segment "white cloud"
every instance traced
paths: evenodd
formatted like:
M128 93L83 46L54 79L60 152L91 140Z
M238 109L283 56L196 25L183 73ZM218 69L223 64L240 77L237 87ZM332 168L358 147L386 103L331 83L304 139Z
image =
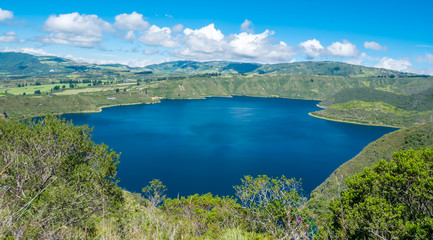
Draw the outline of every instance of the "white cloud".
M230 47L231 47L235 57L239 57L245 59L256 59L261 61L272 62L285 62L289 60L294 55L290 48L282 40L278 44L272 45L270 41L269 37L275 33L268 30L260 34L256 34L248 33L244 32L236 35L234 35L234 39L229 42Z
M208 24L210 25L194 30L188 28L184 30L183 44L180 49L176 50L171 54L177 57L185 59L216 60L241 60L265 62L288 62L294 54L289 47L282 41L273 45L271 37L274 33L268 30L260 34L255 34L244 32L226 37L220 30L215 28L214 24Z
M13 12L8 10L4 10L0 8L0 22L2 22L8 19L12 19L13 17Z
M368 56L367 54L363 52L358 56L357 57L344 60L344 62L351 64L358 65L364 65L366 64L362 64L366 61L375 62L377 62L381 60L380 58Z
M177 34L181 32L182 31L184 26L182 24L178 24L174 26L171 28L171 29L173 33L173 34Z
M138 13L134 11L130 14L121 14L116 16L114 26L122 30L144 30L149 27L149 23L148 22L143 20L143 15Z
M219 52L223 52L227 43L223 41L224 37L220 30L215 29L214 24L210 24L204 27L194 30L187 28L183 31L184 35L183 40L184 44L179 52L181 56L189 56L200 55L215 54Z
M382 46L376 42L372 41L370 42L366 41L365 43L364 41L364 48L366 49L370 49L378 51L381 50L385 50L386 52L387 48L386 46Z
M9 43L15 43L19 42L22 43L25 41L23 40L18 39L15 32L11 31L8 32L4 33L3 36L0 36L0 42Z
M314 39L313 40L309 40L300 43L300 47L303 48L304 51L310 59L316 58L320 56L324 53L324 48L318 40Z
M331 45L327 47L327 51L332 55L338 57L353 57L358 55L359 53L358 49L357 49L356 45L353 44L346 40L343 40L343 42L335 42Z
M0 48L0 51L3 52L16 52L25 53L33 55L42 56L60 56L55 54L47 52L46 51L42 49L26 48L11 48L3 47L5 48Z
M152 55L157 53L160 51L156 48L152 48L154 49L147 49L143 51L143 54L148 55Z
M132 41L136 39L136 37L134 33L134 31L128 31L125 35L125 36L124 38L129 41Z
M132 59L125 63L123 64L127 65L131 67L143 67L154 64L159 64L165 62L173 61L176 60L171 58L157 59L143 59L139 58L141 59Z
M426 62L430 64L433 64L433 55L429 53L426 53L425 57L421 57L421 56L417 58L417 61L422 62Z
M163 27L161 28L155 25L152 25L149 29L145 31L145 33L141 36L139 40L143 43L152 46L160 46L168 48L173 48L177 46L178 44L176 40L172 37L172 33L171 29L167 27Z
M241 24L241 30L245 32L252 33L254 32L252 28L252 21L249 21L248 19L244 19L246 20Z
M386 57L383 57L380 61L380 62L375 65L375 67L380 68L390 69L393 70L405 72L413 72L412 66L411 62L407 59L394 59Z
M235 38L231 41L230 40L230 45L233 49L234 54L243 57L255 57L262 56L266 50L265 45L266 47L268 36L274 34L268 30L266 31L260 34L254 34L243 32L239 34L235 35L234 34Z
M80 47L94 47L103 40L103 32L113 31L111 25L101 19L96 15L86 15L75 12L68 14L60 14L59 16L53 15L46 20L44 24L44 31L50 32L52 33L43 39L44 42L58 44L75 46Z

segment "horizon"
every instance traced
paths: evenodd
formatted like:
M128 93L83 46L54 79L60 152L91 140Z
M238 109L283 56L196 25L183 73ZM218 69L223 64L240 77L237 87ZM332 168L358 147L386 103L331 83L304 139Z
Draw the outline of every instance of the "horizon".
M379 3L368 0L361 4L333 1L325 4L317 0L301 3L293 1L271 1L265 5L252 2L246 4L235 2L223 1L215 5L194 1L181 2L167 1L163 4L154 2L146 3L135 0L125 0L122 4L112 1L76 1L73 5L49 0L41 2L22 1L18 2L5 2L0 4L0 52L14 51L43 56L56 56L76 61L97 64L121 64L133 67L143 67L154 64L175 61L195 61L199 62L222 61L267 64L312 61L322 61L341 62L369 67L383 68L404 72L433 75L433 36L427 29L433 29L433 24L427 10L433 8L433 3L426 0L422 0L410 5L403 3L387 1Z

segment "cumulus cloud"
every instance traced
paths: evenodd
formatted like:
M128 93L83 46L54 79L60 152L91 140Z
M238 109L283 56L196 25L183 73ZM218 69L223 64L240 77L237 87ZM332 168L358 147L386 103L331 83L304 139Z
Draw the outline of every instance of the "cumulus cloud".
M373 41L369 42L368 41L364 42L364 48L366 49L370 49L378 51L381 50L385 50L386 52L387 48L386 46L382 46L378 43Z
M429 53L425 53L427 54L423 57L421 57L421 56L417 58L417 61L422 62L426 62L430 64L433 64L433 55Z
M0 42L9 43L15 43L19 42L22 43L25 41L23 40L18 39L18 37L17 37L15 32L11 31L8 32L4 33L3 36L0 36Z
M149 29L145 31L145 33L141 36L139 40L143 43L152 46L160 46L168 48L173 48L177 46L178 44L175 38L173 38L171 29L167 27L163 27L161 28L155 25L152 25Z
M252 21L249 21L248 19L244 19L246 20L241 24L241 30L245 32L252 33L253 33L252 25Z
M287 46L287 44L282 41L274 45L270 43L269 37L275 33L267 30L260 34L254 34L245 32L235 35L233 40L231 40L229 44L232 50L236 57L247 59L258 59L271 62L280 61L288 61L293 55L291 48Z
M210 24L210 25L194 30L187 28L183 31L184 35L183 40L184 44L179 52L181 56L190 56L208 54L216 54L224 51L226 42L224 40L224 36L220 30L215 29L214 24Z
M182 24L178 24L174 26L171 28L171 29L173 33L173 34L177 34L181 32L182 31L184 26Z
M215 28L214 24L208 24L210 25L194 30L188 28L184 30L183 44L180 49L173 52L173 55L177 57L190 59L213 60L242 60L266 62L284 62L289 60L294 55L290 47L283 42L273 44L270 36L274 34L272 31L267 30L260 34L256 34L244 32L226 37L220 30Z
M327 51L332 55L338 57L353 57L358 55L359 53L359 51L355 45L346 40L343 40L343 42L333 42L332 45L331 45L327 47Z
M132 41L136 39L136 37L134 31L128 31L125 35L125 37L124 38L129 41Z
M404 72L409 72L413 71L411 62L407 59L396 59L385 57L384 57L374 66L378 68L383 68L393 70Z
M116 16L114 26L121 30L144 30L149 27L149 23L143 19L143 15L138 13L134 11L130 14L121 14Z
M12 19L13 17L13 12L8 10L4 10L0 8L0 22L2 22L8 19Z
M311 59L316 58L320 56L324 53L324 48L318 40L314 39L312 40L308 40L299 44L300 46L307 55L307 57Z
M111 25L101 19L96 15L86 15L75 12L68 14L52 15L44 22L44 31L52 33L43 39L44 42L49 43L82 47L94 47L103 40L103 33L106 32L112 31Z

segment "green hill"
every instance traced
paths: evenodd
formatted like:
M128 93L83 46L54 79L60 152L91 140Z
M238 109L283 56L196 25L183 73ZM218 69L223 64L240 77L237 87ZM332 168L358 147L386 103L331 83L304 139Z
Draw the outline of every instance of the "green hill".
M51 75L61 73L72 73L77 71L94 70L107 70L122 71L132 69L126 66L118 64L110 65L100 65L84 63L80 63L70 60L52 56L34 56L29 54L13 52L0 52L0 77L17 76L32 76Z
M8 52L0 52L0 75L18 75L27 74L32 75L38 72L42 72L47 73L50 71L49 66L43 64L39 61L38 57L31 55L22 53Z
M433 146L433 123L429 123L423 125L399 130L388 134L366 146L357 156L343 164L338 168L320 185L316 189L312 191L309 205L315 213L320 214L326 213L329 200L337 198L339 191L346 189L345 179L362 171L367 167L371 167L381 159L389 161L392 157L392 153L399 150L418 149L425 147L432 148Z
M321 106L326 106L325 110L312 113L311 115L318 117L327 119L378 125L388 125L400 127L406 127L433 121L433 87L418 93L407 95L390 92L369 88L349 88L341 91L320 103Z
M176 61L172 62L169 62L147 66L146 68L159 73L187 73L191 74L210 73L235 74L293 74L316 75L338 76L349 77L381 77L388 78L417 76L419 75L383 69L365 67L339 62L301 62L291 63L269 64L247 63L240 63L221 61L202 62L186 61Z

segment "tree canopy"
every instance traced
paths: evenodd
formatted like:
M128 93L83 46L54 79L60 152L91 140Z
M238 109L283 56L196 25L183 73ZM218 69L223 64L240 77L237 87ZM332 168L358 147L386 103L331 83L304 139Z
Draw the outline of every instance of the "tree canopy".
M349 189L341 193L341 197L332 201L330 205L332 216L327 223L328 227L326 235L331 239L430 239L433 233L433 151L427 148L416 151L412 150L395 152L390 163L382 160L372 168L367 168L361 173L346 180Z
M117 186L115 180L119 155L102 144L98 145L93 142L91 136L92 129L85 126L75 126L71 123L52 116L48 116L38 121L28 121L20 122L0 120L0 239L13 235L16 239L25 238L66 238L68 233L72 234L72 227L74 236L81 231L94 231L93 226L97 219L116 207L122 199L121 191Z

